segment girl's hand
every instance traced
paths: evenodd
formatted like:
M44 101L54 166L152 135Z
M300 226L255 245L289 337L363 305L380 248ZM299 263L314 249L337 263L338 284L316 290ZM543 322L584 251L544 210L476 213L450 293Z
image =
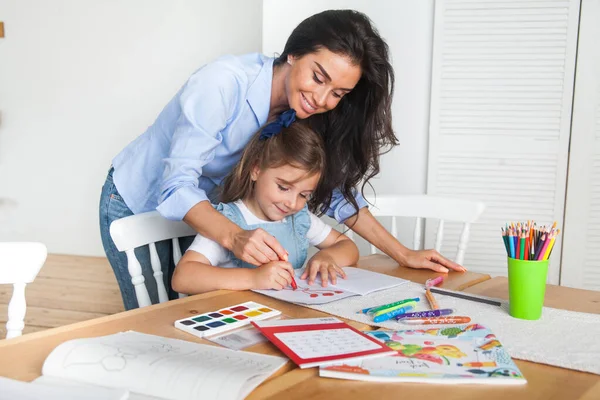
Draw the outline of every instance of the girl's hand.
M287 259L287 253L283 247L279 244L275 237L271 235L261 228L253 230L242 230L234 236L232 248L231 250L237 258L254 265L259 266L274 261Z
M326 254L322 254L319 252L310 259L305 270L300 279L308 279L308 285L314 284L317 273L320 273L323 287L326 287L330 278L332 284L336 284L338 274L342 279L346 279L346 275L342 268L338 266L330 256Z
M417 269L429 269L437 272L446 273L451 269L460 272L465 272L467 269L452 261L447 259L441 255L436 250L430 249L432 250L421 250L417 251L411 250L407 256L405 261L404 266Z
M292 278L294 274L294 270L292 266L289 262L281 261L274 261L267 263L260 266L254 270L254 283L253 287L256 289L271 289L280 290L291 284Z

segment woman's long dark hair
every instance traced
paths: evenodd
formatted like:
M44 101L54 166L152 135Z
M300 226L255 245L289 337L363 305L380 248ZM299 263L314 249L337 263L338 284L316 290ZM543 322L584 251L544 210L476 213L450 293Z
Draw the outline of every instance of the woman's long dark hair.
M387 44L380 36L367 16L354 10L330 10L308 17L296 27L288 39L283 52L275 61L275 66L285 63L289 55L300 57L324 48L336 54L345 56L361 68L362 76L352 91L343 97L336 107L331 111L309 117L308 122L315 131L321 134L325 143L328 167L310 201L310 208L324 213L330 203L333 189L338 188L347 200L358 210L358 206L352 191L362 180L361 193L370 179L379 173L379 156L392 148L398 141L392 129L391 106L394 84L394 73L389 58L389 50Z

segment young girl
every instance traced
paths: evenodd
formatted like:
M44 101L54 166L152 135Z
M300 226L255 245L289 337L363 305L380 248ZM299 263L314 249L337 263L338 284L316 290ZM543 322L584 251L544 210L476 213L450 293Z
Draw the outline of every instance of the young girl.
M292 283L294 270L303 267L309 245L317 246L321 250L311 258L301 278L313 283L317 274L321 275L323 287L327 285L328 280L335 284L338 275L345 278L342 266L355 264L358 260L359 254L356 245L344 235L328 226L308 210L307 202L317 187L325 167L325 152L321 137L306 125L294 121L296 111L290 110L284 113L274 122L267 125L255 135L245 149L240 161L224 181L221 197L222 203L216 207L222 214L245 230L261 229L274 236L287 252L283 260L269 262L258 267L236 258L231 251L226 249L216 242L198 234L176 267L172 280L172 288L179 293L195 294L218 289L242 290L249 289L282 289Z

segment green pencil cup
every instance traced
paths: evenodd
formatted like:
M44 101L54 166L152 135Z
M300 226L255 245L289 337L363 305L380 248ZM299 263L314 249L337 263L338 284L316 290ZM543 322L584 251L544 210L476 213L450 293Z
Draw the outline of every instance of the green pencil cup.
M541 317L544 299L549 260L539 261L532 261L516 259L508 257L508 264L509 296L509 314L513 317L528 320L536 320Z

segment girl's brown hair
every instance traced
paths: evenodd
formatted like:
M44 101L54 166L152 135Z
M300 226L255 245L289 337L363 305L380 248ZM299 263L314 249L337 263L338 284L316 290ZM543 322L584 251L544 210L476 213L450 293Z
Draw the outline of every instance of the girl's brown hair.
M324 172L326 157L322 137L301 121L296 121L286 128L282 128L281 132L267 139L260 139L262 129L254 135L244 150L241 159L224 180L220 194L220 201L226 203L235 201L251 195L253 188L253 182L251 178L251 172L254 166L258 166L260 169L275 168L288 164L306 171L306 176L311 176L315 174Z

